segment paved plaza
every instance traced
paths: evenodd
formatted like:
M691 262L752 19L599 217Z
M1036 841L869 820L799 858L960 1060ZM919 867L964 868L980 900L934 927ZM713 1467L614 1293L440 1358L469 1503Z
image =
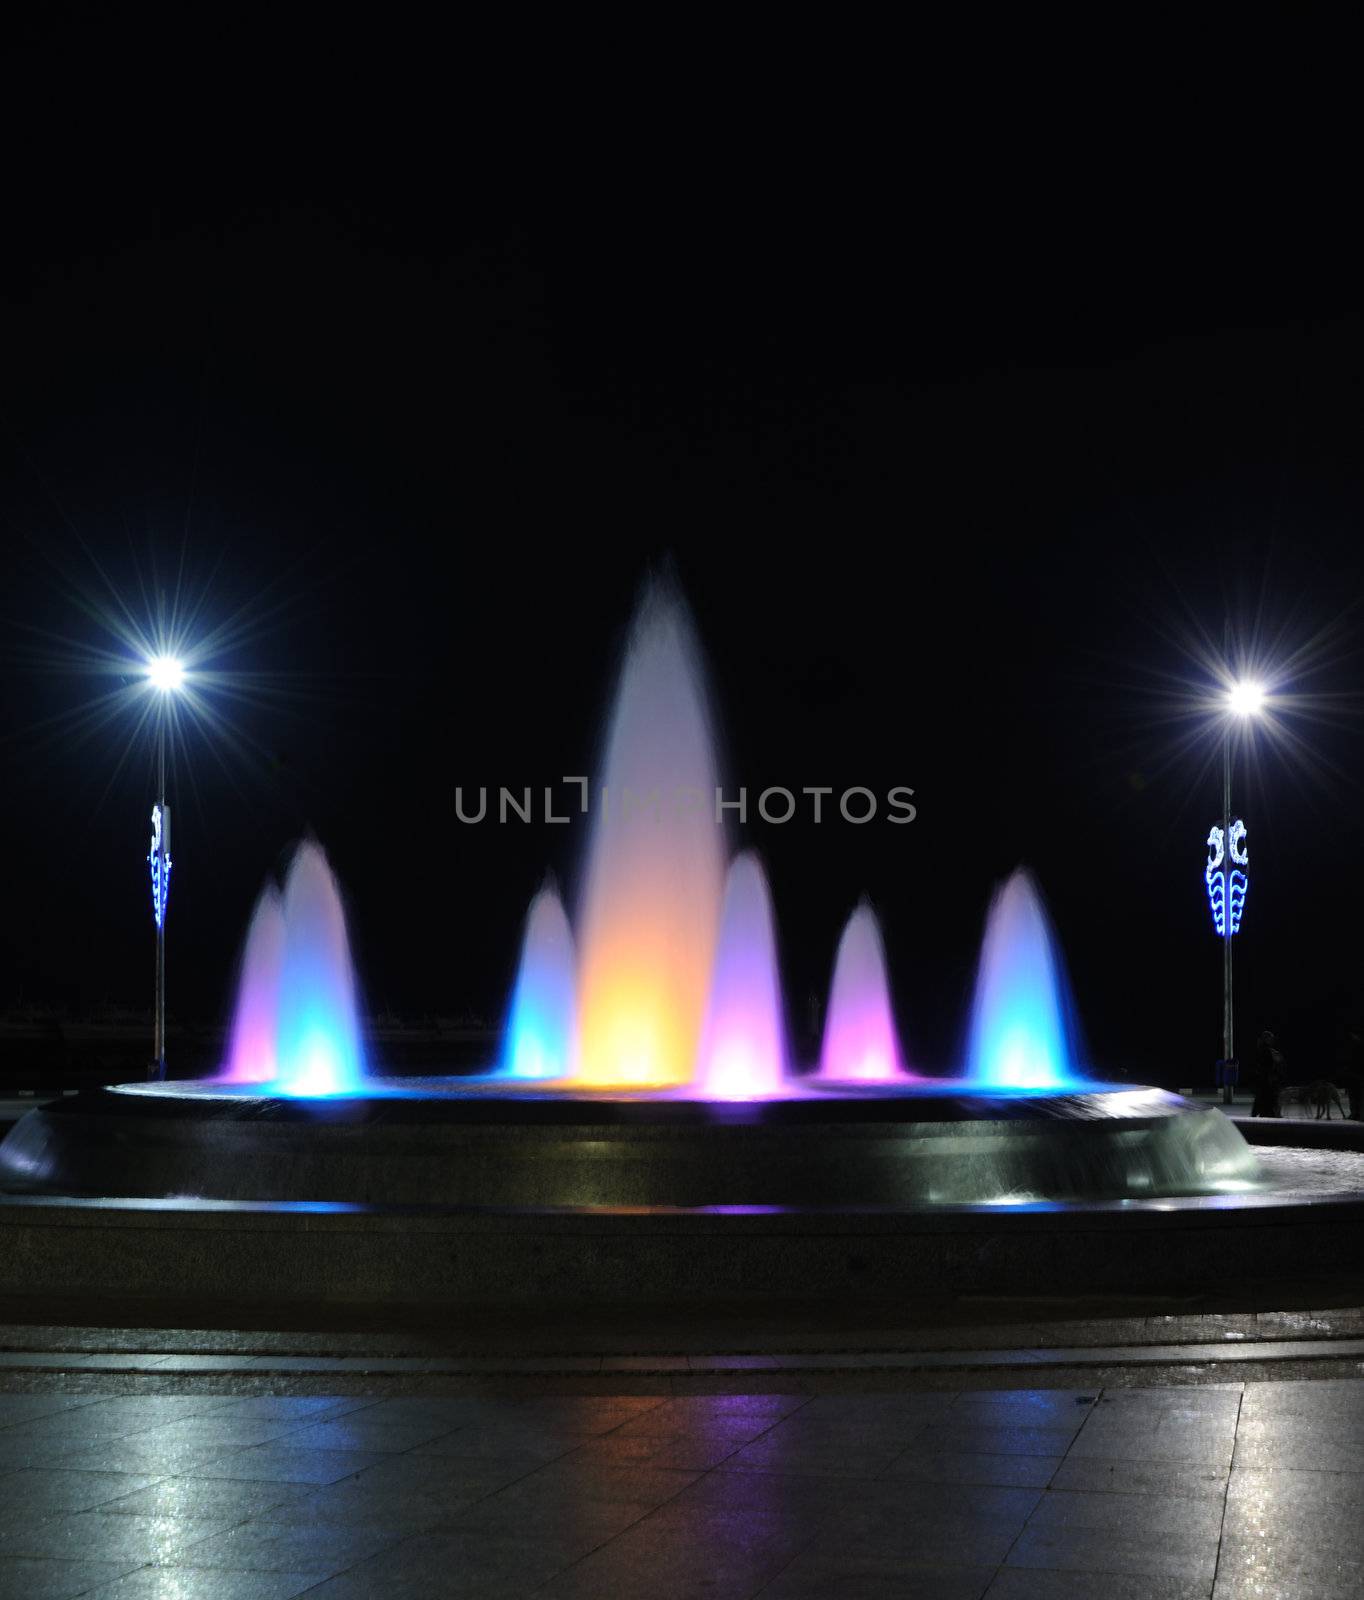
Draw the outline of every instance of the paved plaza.
M0 1394L0 1595L6 1600L263 1600L535 1595L547 1600L742 1600L981 1600L1325 1600L1364 1593L1364 1377L1129 1386L1117 1388L1015 1388L843 1393L416 1395L223 1394L74 1392L70 1383Z

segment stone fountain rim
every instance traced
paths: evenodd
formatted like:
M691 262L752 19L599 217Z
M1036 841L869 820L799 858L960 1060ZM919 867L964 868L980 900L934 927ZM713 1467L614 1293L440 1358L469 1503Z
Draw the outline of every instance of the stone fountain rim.
M1129 1084L1094 1084L1066 1091L983 1091L970 1088L968 1080L924 1080L901 1087L810 1087L792 1098L743 1100L709 1099L688 1091L641 1093L613 1090L562 1090L509 1086L506 1080L424 1079L388 1080L380 1092L332 1096L291 1096L207 1080L113 1085L67 1097L44 1108L61 1116L97 1113L101 1116L292 1123L460 1123L468 1126L549 1127L629 1126L638 1128L741 1127L1029 1122L1143 1122L1216 1110L1163 1089Z

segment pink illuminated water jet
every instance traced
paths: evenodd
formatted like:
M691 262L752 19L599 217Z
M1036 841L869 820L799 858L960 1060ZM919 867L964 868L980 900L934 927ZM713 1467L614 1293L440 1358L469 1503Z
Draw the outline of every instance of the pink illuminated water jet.
M785 1033L772 908L765 873L756 856L747 851L735 859L728 874L706 1021L699 1058L699 1081L704 1093L715 1098L749 1099L782 1094L787 1072Z
M822 1046L819 1078L833 1082L884 1084L906 1079L892 1012L884 947L878 920L868 901L859 903L845 926L838 948Z
M226 1081L242 1083L265 1083L277 1076L276 1029L280 981L285 945L285 925L280 894L274 884L268 884L257 899L244 948L232 1026L228 1063L221 1077Z

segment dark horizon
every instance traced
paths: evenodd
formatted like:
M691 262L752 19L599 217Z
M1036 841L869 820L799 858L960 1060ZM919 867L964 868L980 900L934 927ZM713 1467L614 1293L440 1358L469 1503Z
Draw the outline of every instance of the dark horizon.
M42 667L39 657L115 643L88 608L121 597L144 615L178 576L209 629L241 611L252 624L213 665L260 678L233 712L250 748L200 740L174 762L175 874L168 925L171 1014L220 1020L253 897L292 840L311 828L327 849L349 897L356 958L369 1008L404 1015L502 1012L525 908L546 869L574 889L584 828L455 823L454 787L537 787L590 770L633 600L647 572L672 561L710 662L730 785L913 787L914 823L741 829L770 868L790 1010L824 994L841 924L864 892L882 913L907 1054L922 1071L954 1066L990 887L1021 862L1033 868L1051 907L1095 1066L1209 1082L1220 1044L1219 954L1202 887L1203 839L1221 807L1213 737L1181 751L1167 711L1174 681L1210 688L1196 657L1230 625L1235 648L1298 665L1279 691L1316 709L1284 712L1302 747L1263 745L1237 775L1235 806L1250 824L1251 886L1237 957L1240 1054L1261 1026L1278 1028L1293 1071L1328 1071L1342 1025L1361 1022L1359 735L1360 402L1364 331L1355 294L1262 265L1216 295L1214 271L1149 278L1144 254L1074 263L1082 229L1063 220L994 282L988 232L943 201L875 233L704 206L683 216L555 207L430 209L410 186L245 205L208 183L192 193L35 210L0 271L10 318L0 499L9 540L4 603L10 898L3 1003L150 1005L152 945L144 857L151 747L110 726L81 745L44 725L99 693L99 679Z

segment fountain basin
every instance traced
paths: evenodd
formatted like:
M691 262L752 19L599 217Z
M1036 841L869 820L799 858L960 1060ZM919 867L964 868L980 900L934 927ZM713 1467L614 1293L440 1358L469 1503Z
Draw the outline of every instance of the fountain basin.
M1246 1193L1258 1186L1259 1165L1242 1136L1222 1113L1157 1089L1090 1085L1069 1093L984 1094L945 1080L895 1092L815 1087L796 1098L729 1102L654 1095L509 1091L507 1081L444 1079L373 1084L371 1093L331 1098L286 1098L218 1084L129 1085L83 1093L27 1114L0 1145L0 1191L81 1196L472 1207L895 1208L1137 1200Z

